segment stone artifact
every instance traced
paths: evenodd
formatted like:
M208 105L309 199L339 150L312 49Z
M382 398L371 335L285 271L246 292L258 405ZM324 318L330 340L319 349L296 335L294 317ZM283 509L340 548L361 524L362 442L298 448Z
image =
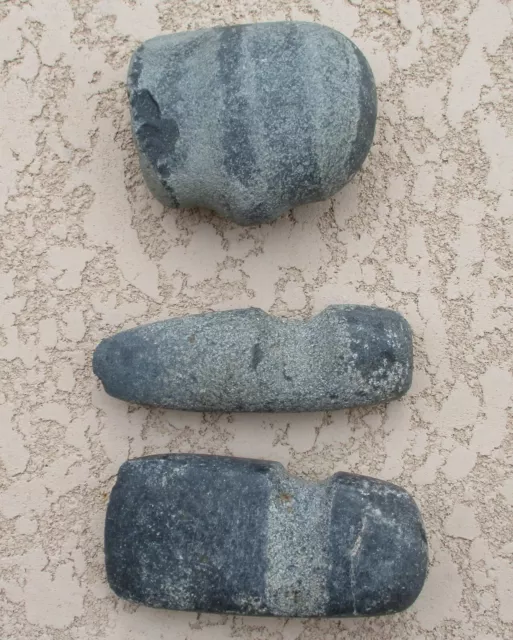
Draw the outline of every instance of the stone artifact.
M133 54L128 75L128 86L134 138L139 152L142 171L150 190L163 203L172 207L206 207L243 225L272 221L285 211L297 205L329 198L346 184L361 166L371 146L375 127L377 104L373 75L361 51L341 33L322 25L300 22L276 22L213 28L156 37L142 44Z
M182 610L259 615L298 616L365 616L401 612L415 601L423 585L427 566L427 544L420 512L409 494L395 485L363 476L340 472L320 483L289 476L281 464L267 461L184 454L173 454L129 460L122 465L108 505L105 533L105 553L108 582L118 596L148 606Z
M166 320L125 331L103 340L96 349L93 358L93 368L109 395L134 403L176 409L200 411L309 411L330 410L385 402L401 396L410 388L412 376L412 335L407 321L396 311L372 307L335 304L309 320L285 319L271 316L257 308L207 313Z

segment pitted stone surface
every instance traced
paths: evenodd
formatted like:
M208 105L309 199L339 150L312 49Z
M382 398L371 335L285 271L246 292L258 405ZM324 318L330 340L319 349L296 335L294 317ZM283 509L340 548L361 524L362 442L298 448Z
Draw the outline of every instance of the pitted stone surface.
M377 107L374 80L369 66L360 50L347 38L337 31L317 24L298 22L278 22L223 27L159 36L144 43L133 55L128 76L133 134L139 151L141 167L149 188L164 204L174 207L207 207L242 224L255 224L272 220L296 205L326 199L342 188L362 165L373 140Z
M110 395L133 403L199 411L311 411L337 409L389 401L407 392L412 378L412 339L410 327L404 318L395 311L366 306L334 305L309 320L280 319L255 308L209 313L167 320L125 331L103 340L97 348L93 358L94 371Z
M122 465L108 505L105 533L106 568L110 586L121 597L151 606L183 610L285 616L352 616L390 614L405 609L417 598L426 576L427 545L421 516L411 496L398 486L363 476L339 473L318 484L288 475L281 464L260 460L184 454L172 454L131 460Z

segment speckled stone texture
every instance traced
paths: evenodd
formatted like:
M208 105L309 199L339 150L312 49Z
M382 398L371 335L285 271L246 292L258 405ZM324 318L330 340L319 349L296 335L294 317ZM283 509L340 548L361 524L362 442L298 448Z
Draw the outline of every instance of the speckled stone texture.
M285 211L300 204L326 199L343 187L361 166L371 146L375 127L377 104L373 75L362 53L349 39L331 28L304 22L277 22L213 28L156 37L144 43L133 55L128 76L128 84L134 137L139 151L141 167L149 188L163 203L172 207L207 207L242 224L255 224L273 220Z
M71 0L33 1L13 0L0 4L0 284L0 639L22 640L513 640L513 282L513 101L511 80L513 3L503 0L363 0L355 7L347 0ZM430 569L417 602L401 614L376 618L269 619L156 610L119 600L109 588L105 576L103 542L106 502L119 467L126 459L171 451L204 453L278 460L296 475L318 481L340 471L370 475L408 488L421 508L430 546ZM294 19L326 24L353 39L372 66L379 98L376 133L367 159L350 183L329 200L298 207L271 224L244 227L203 209L166 210L146 187L132 135L125 79L131 56L141 43L157 35L229 24ZM335 301L394 308L406 316L414 335L414 369L412 389L398 401L355 410L311 413L208 413L169 411L132 405L107 396L91 368L92 353L102 338L128 328L171 317L253 306L282 317L309 318Z
M198 411L314 411L335 409L386 402L405 394L411 385L413 364L411 330L405 319L395 311L366 306L332 305L310 320L294 320L275 317L255 308L203 314L163 321L122 332L102 341L93 355L93 370L101 380L107 393L118 398L140 404Z
M106 569L110 586L120 597L154 607L211 612L287 616L368 616L400 612L413 603L422 588L427 569L427 543L420 513L409 494L395 485L359 475L339 473L318 484L288 475L282 464L260 460L183 454L172 454L130 460L122 465L108 505L105 532Z

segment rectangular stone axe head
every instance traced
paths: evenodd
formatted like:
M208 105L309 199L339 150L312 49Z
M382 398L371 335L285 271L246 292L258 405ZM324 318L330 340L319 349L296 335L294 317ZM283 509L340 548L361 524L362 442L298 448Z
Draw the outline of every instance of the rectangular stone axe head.
M372 616L402 611L416 600L425 580L427 564L427 544L420 512L409 494L393 484L348 473L338 473L319 483L290 476L279 462L185 454L172 454L130 460L122 465L108 507L105 530L105 556L108 582L118 596L147 606L190 611L275 616Z

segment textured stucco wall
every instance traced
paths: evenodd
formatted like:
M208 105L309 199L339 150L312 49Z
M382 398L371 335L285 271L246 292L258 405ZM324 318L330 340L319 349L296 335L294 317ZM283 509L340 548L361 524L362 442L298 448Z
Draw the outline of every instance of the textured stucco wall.
M103 0L8 0L0 5L0 357L0 638L43 639L335 640L505 639L513 637L513 446L512 377L513 107L513 3L505 0ZM337 470L350 470L397 482L415 494L430 533L431 571L423 593L410 612L386 619L338 621L252 619L155 611L121 602L107 589L103 567L102 532L106 500L119 464L128 457L172 450L242 455L280 460L293 472L319 479ZM141 40L159 33L220 24L288 18L316 20L351 35L371 60L378 84L380 104L376 142L361 174L332 201L301 208L274 224L257 229L240 228L202 211L166 211L150 197L142 181L131 138L124 80L130 52ZM133 408L106 396L91 373L91 352L102 335L146 321L203 310L255 305L284 316L308 316L335 302L376 303L402 311L415 331L416 366L412 391L404 400L370 410L304 415L200 415Z

